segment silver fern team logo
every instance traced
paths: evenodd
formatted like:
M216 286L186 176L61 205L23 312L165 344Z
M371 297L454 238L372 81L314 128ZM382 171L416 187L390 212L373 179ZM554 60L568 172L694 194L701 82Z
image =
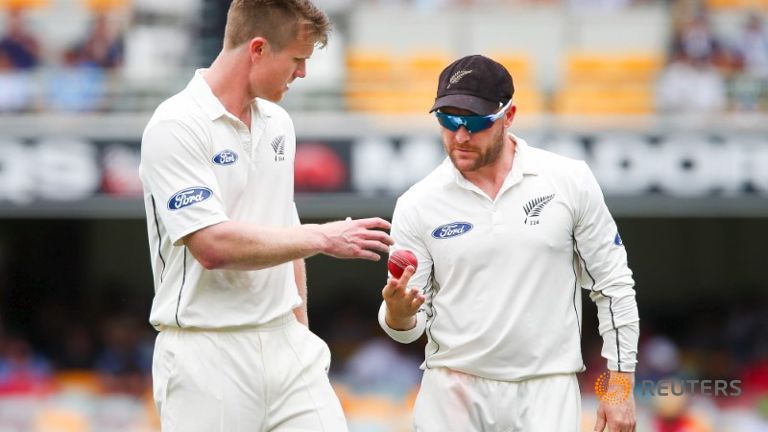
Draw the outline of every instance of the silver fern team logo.
M526 217L523 223L530 225L538 225L540 221L539 220L542 211L546 205L554 199L555 193L550 195L542 196L534 199L530 201L523 207Z
M456 84L465 76L473 72L473 70L460 70L462 71L458 71L451 76L449 80L449 84L446 88L451 88L451 85Z
M285 158L285 135L280 135L273 139L270 144L275 154L275 161L283 161Z

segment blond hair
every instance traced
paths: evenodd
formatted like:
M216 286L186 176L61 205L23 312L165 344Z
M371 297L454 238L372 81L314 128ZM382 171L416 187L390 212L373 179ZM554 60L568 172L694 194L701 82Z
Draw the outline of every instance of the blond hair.
M301 35L308 40L312 40L321 47L326 45L331 26L328 16L309 0L233 0L228 11L224 39L224 48L234 48L256 37L263 37L279 51L298 37L301 30Z

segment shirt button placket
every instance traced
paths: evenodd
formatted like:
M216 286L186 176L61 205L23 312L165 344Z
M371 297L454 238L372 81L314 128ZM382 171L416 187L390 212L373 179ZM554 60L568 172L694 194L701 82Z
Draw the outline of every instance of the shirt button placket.
M502 212L498 209L494 208L492 211L491 216L492 228L492 232L497 233L502 232L504 229Z

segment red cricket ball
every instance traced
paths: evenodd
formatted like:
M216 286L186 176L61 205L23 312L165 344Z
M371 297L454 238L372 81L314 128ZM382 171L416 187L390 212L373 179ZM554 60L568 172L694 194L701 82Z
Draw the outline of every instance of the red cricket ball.
M400 279L406 267L410 265L417 269L418 265L418 260L414 253L409 250L402 249L404 250L397 250L390 254L387 264L388 269L394 278Z

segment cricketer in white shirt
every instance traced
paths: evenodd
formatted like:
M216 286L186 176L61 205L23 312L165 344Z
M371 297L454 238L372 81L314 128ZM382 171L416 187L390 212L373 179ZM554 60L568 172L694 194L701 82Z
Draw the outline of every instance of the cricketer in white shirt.
M418 268L408 267L400 278L390 277L381 293L384 299L379 315L380 326L395 340L408 344L427 332L423 381L414 408L415 429L419 432L466 431L541 432L576 432L580 430L581 402L576 373L586 369L581 354L582 288L587 289L598 308L599 330L604 339L603 354L610 370L609 388L624 379L629 389L636 361L639 321L632 276L618 230L604 202L600 187L585 163L528 146L524 140L506 132L516 113L513 78L503 65L482 55L469 55L457 60L442 70L433 107L448 158L428 176L410 188L397 200L392 223L393 250L410 249L418 259ZM634 398L629 391L610 405L601 400L597 412L596 431L635 432Z
M386 303L382 303L379 316L381 327L396 341L410 344L426 332L428 340L422 369L446 369L497 381L519 381L585 371L581 350L582 289L586 289L598 308L599 332L604 340L602 354L607 360L609 370L631 372L635 369L639 321L632 276L617 228L605 204L598 183L585 163L528 146L523 139L512 136L517 145L514 164L494 201L476 186L465 179L448 158L428 176L413 186L398 199L393 217L391 234L396 243L391 250L409 249L418 256L419 266L408 285L422 289L427 299L417 314L417 324L412 330L394 331L385 322Z
M417 315L417 327L401 332L382 326L394 340L406 343L414 341L426 331L428 338L423 368L443 367L490 379L514 381L543 375L584 371L581 353L581 288L587 289L598 307L599 331L604 339L603 354L610 370L630 372L635 368L638 318L632 276L617 228L606 207L598 184L585 163L529 146L517 136L515 162L494 202L458 172L449 159L398 199L393 216L392 237L397 241L393 249L411 249L417 256L420 264L409 285L422 288L428 295L427 302Z
M295 136L292 121L281 107L259 97L252 102L250 130L221 105L199 70L186 88L159 106L143 135L140 174L145 190L144 194L155 287L150 322L160 332L156 341L153 364L154 396L164 431L197 432L248 430L313 430L331 432L348 430L341 407L327 378L331 357L327 344L297 321L292 311L302 304L292 261L256 270L208 269L192 255L183 238L203 228L233 220L269 227L294 227L300 224L293 198L293 162L295 154Z
M296 286L292 262L254 271L228 270L207 271L183 246L180 239L201 228L228 220L244 220L268 226L298 226L299 220L293 200L293 161L295 153L295 134L291 119L282 107L263 99L254 100L251 131L227 111L211 91L198 70L185 90L162 104L148 123L143 141L140 175L145 186L144 197L156 291L149 322L160 330L169 327L208 329L255 326L289 313L301 303Z

